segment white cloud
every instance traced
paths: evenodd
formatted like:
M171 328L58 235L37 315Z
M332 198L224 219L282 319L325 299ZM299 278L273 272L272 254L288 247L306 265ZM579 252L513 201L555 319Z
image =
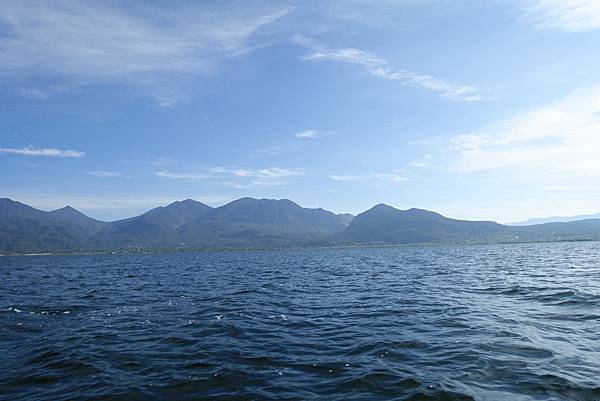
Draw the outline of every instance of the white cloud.
M290 178L304 175L304 172L297 170L287 169L275 167L268 167L270 168L256 169L242 169L244 168L227 169L221 168L213 169L210 171L223 173L250 180L249 184L255 186L279 186L288 184Z
M286 151L287 150L280 146L270 146L266 147L260 148L256 150L256 153L260 155L265 155L276 156L286 152Z
M417 161L413 161L409 164L413 167L420 168L426 168L430 166L430 162L426 160L419 160Z
M51 157L74 158L80 158L84 156L85 152L76 151L72 150L63 150L52 148L37 148L26 147L22 148L0 148L0 154L4 153L7 154L14 154L26 156L42 156Z
M423 158L419 160L415 160L409 163L411 167L420 168L427 168L431 166L431 162L432 156L431 154L425 154Z
M335 181L347 182L364 183L399 183L404 182L406 178L396 173L374 173L376 174L360 175L328 175L329 178Z
M209 170L211 173L220 174L228 173L229 171L229 170L223 167L212 167L214 168L210 168Z
M540 27L540 28L572 32L582 32L600 29L600 1L596 0L523 0L524 4L524 18L528 21Z
M206 172L181 172L159 171L154 174L160 177L185 180L190 181L201 181L218 180L223 186L236 189L247 188L251 186L270 186L283 185L287 184L289 178L305 175L303 171L295 169L288 169L276 167L271 167L258 169L240 168L213 167L206 170ZM242 181L241 183L235 181Z
M328 49L320 44L311 39L296 35L293 39L295 43L307 48L312 52L305 56L304 55L303 60L312 61L334 61L360 65L371 75L385 79L399 82L404 85L424 88L441 94L442 96L453 99L467 101L481 101L482 99L477 88L469 85L458 85L427 75L394 68L386 60L366 51L354 48Z
M122 177L123 175L122 173L113 171L97 170L96 171L92 171L88 174L98 177L102 178L115 177Z
M305 139L312 139L316 138L320 136L320 134L318 131L310 129L311 130L305 130L297 132L295 135L296 138Z
M230 181L223 181L222 184L223 185L226 187L237 189L244 189L248 187L249 186L238 183Z
M199 3L188 6L169 5L161 8L157 5L141 7L125 3L54 1L22 1L0 2L0 24L3 28L3 34L0 38L0 78L11 79L16 76L50 75L61 78L67 86L94 84L124 84L156 99L161 105L169 106L185 98L186 81L193 76L211 74L220 62L244 54L266 43L251 40L260 30L292 12L294 8L285 8L256 10L224 8L220 11ZM42 98L49 93L42 88L27 88L22 91L22 95Z
M336 181L349 182L354 182L363 180L367 176L347 175L329 175L329 178Z
M210 168L211 173L224 174L231 174L240 177L263 178L269 179L278 178L285 178L304 175L303 171L273 167L258 169L232 168L232 169L221 167Z
M38 88L21 88L18 93L22 96L27 97L34 99L47 99L50 97L49 93Z
M180 173L165 171L160 171L155 173L157 176L165 178L179 179L191 181L202 181L212 177L211 175L200 173Z
M288 181L284 180L270 179L255 179L257 180L252 180L250 183L255 186L269 187L276 186L280 186L287 185Z
M577 178L588 177L600 177L600 163L598 158L600 154L600 87L576 91L557 102L516 116L487 128L478 133L459 135L450 140L450 150L453 157L454 168L461 172L474 172L490 170L512 170L522 175L550 177L554 184L560 184L559 180L571 181Z

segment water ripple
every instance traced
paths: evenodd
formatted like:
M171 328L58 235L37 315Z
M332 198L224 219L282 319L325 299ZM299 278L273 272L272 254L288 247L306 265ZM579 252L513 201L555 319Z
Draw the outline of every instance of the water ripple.
M247 252L0 258L0 399L5 400L193 400L197 399L274 400L326 399L331 400L600 400L600 347L597 334L600 317L600 243L573 243L443 247L418 247Z

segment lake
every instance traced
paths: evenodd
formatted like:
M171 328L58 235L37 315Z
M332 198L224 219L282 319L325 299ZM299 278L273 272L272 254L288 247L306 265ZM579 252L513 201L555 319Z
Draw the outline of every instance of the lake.
M272 400L326 399L338 400L600 400L600 242L579 243L527 244L472 246L321 249L279 251L0 257L0 400L197 400L201 399Z

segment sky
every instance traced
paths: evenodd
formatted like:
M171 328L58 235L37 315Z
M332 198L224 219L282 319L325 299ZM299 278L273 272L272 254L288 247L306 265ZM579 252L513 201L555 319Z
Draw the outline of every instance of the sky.
M536 217L600 213L600 2L596 0L492 0L170 1L51 1L8 0L0 2L0 195L46 210L70 205L97 219L110 220L129 217L176 200L192 198L216 207L241 197L291 199L303 206L357 214L381 202L402 209L422 207L456 218L510 222Z

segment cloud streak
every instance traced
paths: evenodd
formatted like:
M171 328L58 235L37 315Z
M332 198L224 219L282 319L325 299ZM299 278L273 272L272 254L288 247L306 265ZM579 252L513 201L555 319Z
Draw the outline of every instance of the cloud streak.
M331 180L343 182L360 183L392 183L396 184L404 182L406 178L396 173L374 173L376 174L358 175L330 175L328 176Z
M212 176L208 174L196 173L180 173L165 171L159 171L154 174L159 177L175 179L180 179L190 181L203 181L207 179L212 178Z
M118 172L102 170L95 170L97 171L92 171L88 173L91 175L101 178L118 177L122 177L123 175L122 173Z
M232 168L216 167L209 170L212 172L218 174L224 174L244 179L250 179L250 184L256 186L278 186L288 184L288 180L293 177L302 176L306 174L300 170L271 167L258 169Z
M306 130L300 131L295 134L295 137L301 139L313 139L318 137L322 135L316 130L309 129L311 130Z
M126 85L154 98L161 105L170 106L185 98L188 80L196 76L212 74L221 62L244 54L262 45L257 41L251 44L250 39L262 29L292 12L293 7L254 11L228 9L224 11L200 5L161 8L155 5L139 8L107 2L37 1L24 1L0 2L0 24L3 33L0 37L0 77L10 79L16 76L53 76L61 78L67 86L102 84ZM21 91L24 96L41 98L48 97L48 91L41 88L28 88Z
M600 2L596 0L524 0L524 19L543 29L557 30L576 33L581 32L592 31L600 29Z
M554 103L519 115L491 126L478 133L464 134L451 138L449 148L452 155L454 168L459 172L468 173L496 170L513 170L522 175L535 176L546 175L556 184L561 180L570 181L579 178L600 177L600 164L598 160L600 147L600 86L576 91Z
M306 61L331 61L358 65L364 68L366 72L373 76L392 81L397 81L403 85L407 86L418 87L439 93L441 96L452 99L473 102L483 100L477 88L469 85L458 85L430 76L392 67L387 60L381 58L370 52L355 48L351 48L329 49L313 40L300 36L293 37L295 43L300 45L309 49L310 53L301 58Z
M303 171L273 167L258 169L215 167L210 169L211 173L222 174L231 174L240 177L269 178L283 178L304 175Z
M242 168L212 167L202 172L181 172L159 171L154 174L158 177L185 180L193 182L200 181L214 181L218 180L226 187L239 189L251 186L275 186L287 184L290 178L306 175L303 171L295 169L288 169L277 167L272 167L256 169ZM239 180L243 183L233 181L231 180Z
M0 154L13 154L25 156L43 156L48 157L71 158L80 158L84 156L86 152L82 152L73 150L64 150L52 148L37 148L26 147L22 148L0 148Z

